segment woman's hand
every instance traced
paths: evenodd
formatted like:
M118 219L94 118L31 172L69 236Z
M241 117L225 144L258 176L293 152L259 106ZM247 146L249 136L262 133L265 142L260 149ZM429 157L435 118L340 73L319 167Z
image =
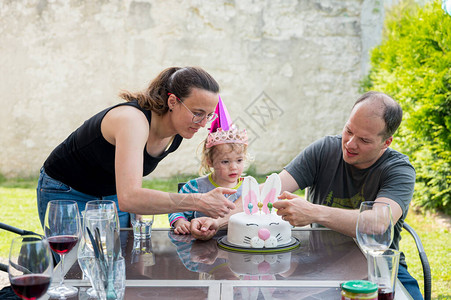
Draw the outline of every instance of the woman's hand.
M198 194L199 196L197 203L197 210L213 218L223 217L235 208L235 204L227 199L223 194L232 194L236 193L236 190L232 189L218 187L211 191L207 193L203 194Z

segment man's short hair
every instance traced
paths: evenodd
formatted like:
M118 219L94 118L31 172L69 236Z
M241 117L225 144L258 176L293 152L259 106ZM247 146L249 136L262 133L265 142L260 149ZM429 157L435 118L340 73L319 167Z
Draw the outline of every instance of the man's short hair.
M382 135L384 140L389 138L395 133L399 126L402 120L402 109L398 103L391 97L384 93L380 92L373 91L369 91L359 97L357 101L354 104L353 108L358 104L367 101L374 101L383 105L382 113L382 117L385 123L385 129L379 134Z

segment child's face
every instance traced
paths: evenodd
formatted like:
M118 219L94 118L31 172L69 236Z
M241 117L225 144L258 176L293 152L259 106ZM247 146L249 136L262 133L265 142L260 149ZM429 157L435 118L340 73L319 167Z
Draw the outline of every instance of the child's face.
M242 173L244 168L244 155L240 147L236 147L232 151L232 146L228 144L224 144L220 145L217 145L215 151L213 155L213 160L211 164L214 170L214 179L217 184L223 186L227 184L236 184Z

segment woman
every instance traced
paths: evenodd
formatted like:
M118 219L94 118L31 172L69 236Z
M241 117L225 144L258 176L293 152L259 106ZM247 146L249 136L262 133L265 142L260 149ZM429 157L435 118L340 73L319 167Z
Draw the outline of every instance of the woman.
M175 194L142 188L142 177L152 172L163 158L178 148L183 138L190 139L198 130L216 117L214 112L218 99L219 85L209 74L200 68L190 67L181 68L173 67L162 71L150 84L145 92L133 93L125 92L120 95L126 102L108 108L90 118L53 151L42 166L37 188L37 197L39 217L43 225L47 203L52 200L63 199L71 199L77 201L80 211L84 210L85 203L91 200L102 199L114 200L117 204L121 227L129 227L129 212L143 214L159 214L190 210L198 210L215 218L223 216L236 206L222 195L231 194L235 190L219 188L205 194Z

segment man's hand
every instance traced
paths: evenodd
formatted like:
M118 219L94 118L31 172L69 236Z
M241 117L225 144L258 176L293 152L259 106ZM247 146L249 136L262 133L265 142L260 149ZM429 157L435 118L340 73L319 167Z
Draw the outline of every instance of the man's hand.
M179 234L184 234L182 235L189 234L190 234L190 222L186 220L181 218L174 223L174 233Z
M190 230L193 237L200 240L208 240L212 238L216 233L219 228L219 225L217 221L211 218L207 217L199 217L201 218L196 218L191 221L191 225Z
M199 211L213 218L223 217L227 214L232 210L235 209L235 204L226 198L223 194L232 194L236 193L236 190L232 189L218 187L205 194L199 194L201 195L198 201L196 207L197 205L196 211Z
M298 196L294 194L288 192L284 192L277 198L282 199L287 199L285 200L276 201L272 206L277 209L277 214L282 216L283 220L288 221L291 225L296 226L303 226L308 225L315 222L313 210L314 206L315 205Z

